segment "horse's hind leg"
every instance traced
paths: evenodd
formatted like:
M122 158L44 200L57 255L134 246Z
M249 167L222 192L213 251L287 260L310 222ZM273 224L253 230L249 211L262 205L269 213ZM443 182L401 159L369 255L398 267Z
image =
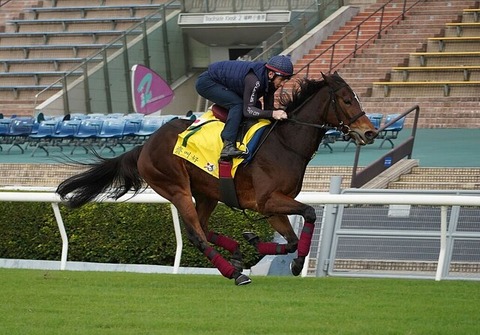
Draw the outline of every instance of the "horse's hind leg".
M229 279L234 279L236 285L243 285L251 282L250 278L239 271L230 263L223 258L221 254L208 244L207 238L199 219L194 203L189 195L182 195L176 194L171 199L171 201L176 207L182 217L186 230L190 242L202 252L207 258L220 272L223 276Z
M246 240L253 246L255 247L260 254L265 255L280 255L295 252L297 249L298 239L296 235L291 226L287 216L283 215L277 215L275 216L270 216L267 220L272 227L278 232L287 240L287 244L283 244L272 242L266 242L260 241L259 237L253 233L249 232L245 232L243 235Z
M208 221L210 217L218 202L216 200L208 198L202 195L197 195L196 193L195 197L196 209L201 226L206 235L208 241L213 244L222 248L230 252L232 255L230 262L240 274L243 270L243 258L242 254L240 250L240 246L238 242L224 235L208 230Z
M271 226L287 240L287 244L281 244L270 242L260 242L256 235L249 233L245 233L244 236L252 245L254 245L261 254L274 254L272 255L291 253L297 251L298 257L293 260L291 266L291 271L293 275L298 276L301 272L304 266L305 260L309 252L313 233L315 225L309 222L315 222L314 209L307 205L306 216L309 220L305 222L300 235L300 239L296 236L286 215L279 215L271 216L268 220Z

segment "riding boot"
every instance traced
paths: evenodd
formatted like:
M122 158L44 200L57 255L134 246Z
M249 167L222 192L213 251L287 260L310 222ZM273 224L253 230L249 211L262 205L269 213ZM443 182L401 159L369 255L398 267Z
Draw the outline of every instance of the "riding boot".
M223 160L230 160L236 157L240 158L244 158L247 157L248 153L240 150L236 148L234 143L230 141L226 140L224 142L224 146L220 154L220 159Z

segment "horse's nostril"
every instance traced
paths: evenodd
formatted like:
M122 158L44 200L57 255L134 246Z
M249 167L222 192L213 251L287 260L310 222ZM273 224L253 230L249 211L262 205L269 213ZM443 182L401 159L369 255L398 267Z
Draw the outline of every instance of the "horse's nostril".
M373 140L378 134L377 132L373 131L367 131L366 133L365 131L365 135L364 133L366 139L369 140Z

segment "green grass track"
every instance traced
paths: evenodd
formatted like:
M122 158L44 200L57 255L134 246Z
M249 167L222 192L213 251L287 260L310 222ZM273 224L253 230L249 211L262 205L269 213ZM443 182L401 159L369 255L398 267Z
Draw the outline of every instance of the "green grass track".
M451 281L333 278L253 277L253 284L240 287L220 276L144 274L109 272L80 272L0 269L0 335L66 334L233 334L383 334L480 334L480 283L473 281Z

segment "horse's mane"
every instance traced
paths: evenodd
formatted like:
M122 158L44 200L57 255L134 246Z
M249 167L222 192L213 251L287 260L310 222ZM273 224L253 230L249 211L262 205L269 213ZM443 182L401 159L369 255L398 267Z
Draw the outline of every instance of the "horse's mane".
M287 113L290 113L299 107L304 101L317 92L327 84L324 80L320 80L310 79L305 78L303 79L298 79L295 86L292 90L292 95L285 93L281 94L279 98L279 103Z

